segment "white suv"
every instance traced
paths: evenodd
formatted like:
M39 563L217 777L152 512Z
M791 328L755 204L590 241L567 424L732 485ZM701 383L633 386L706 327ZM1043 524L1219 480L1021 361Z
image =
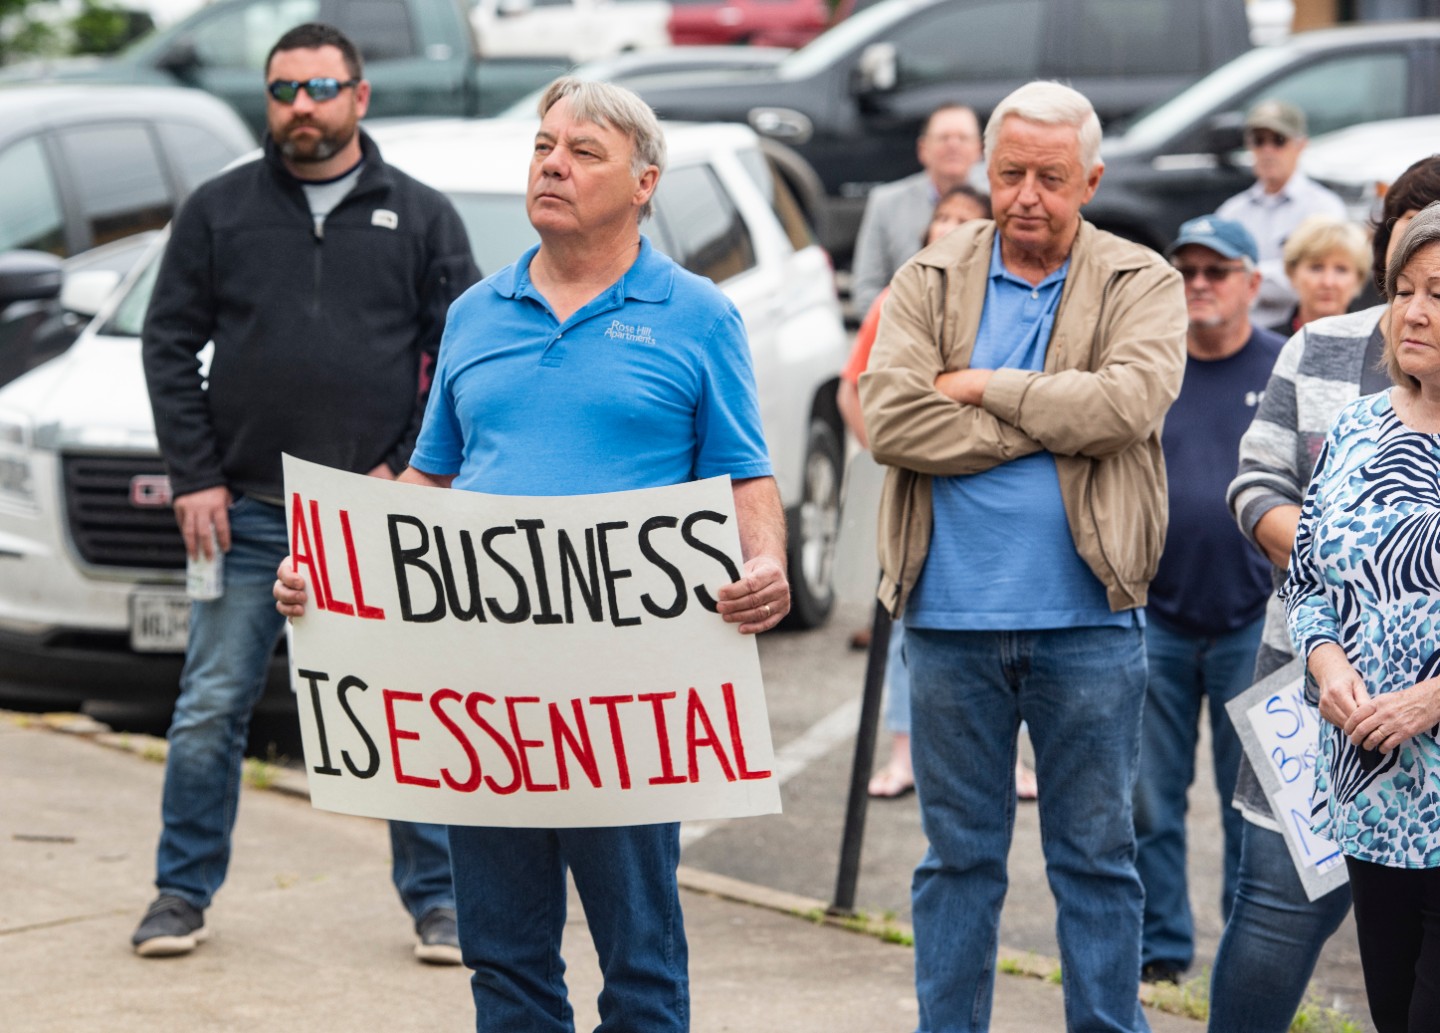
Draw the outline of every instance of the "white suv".
M0 695L72 704L87 699L169 699L176 686L184 643L183 550L169 506L170 492L156 444L137 340L161 255L157 244L69 351L0 389ZM754 133L738 125L667 126L669 164L655 199L655 217L642 227L656 246L690 269L714 279L738 307L749 332L766 435L789 520L793 624L808 628L825 620L833 602L831 582L843 466L843 434L833 398L848 346L834 289L832 268ZM536 123L505 121L395 123L372 131L388 161L449 194L466 223L480 268L487 274L510 262L535 240L522 201ZM275 664L271 690L284 685L283 665Z

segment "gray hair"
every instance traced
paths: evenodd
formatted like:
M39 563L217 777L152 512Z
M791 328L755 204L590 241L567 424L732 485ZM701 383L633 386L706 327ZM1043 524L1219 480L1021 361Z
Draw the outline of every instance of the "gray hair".
M614 129L628 136L632 145L632 173L638 177L650 165L663 172L667 158L665 137L654 111L637 95L627 88L607 82L588 81L572 76L564 76L553 81L544 91L538 103L538 113L542 119L554 105L562 99L569 98L571 114L579 120ZM653 194L638 213L642 221L653 213Z
M1425 248L1440 243L1440 200L1429 204L1411 221L1387 264L1385 281L1386 299L1393 305L1396 295L1398 279L1404 272L1407 265ZM1386 333L1382 361L1393 382L1417 391L1420 386L1418 379L1401 369L1391 334Z
M1032 123L1071 126L1077 130L1081 162L1086 172L1092 171L1101 164L1099 156L1101 129L1099 118L1087 98L1077 91L1058 82L1036 80L1020 87L1004 98L991 114L984 131L985 154L993 154L997 140L1006 118L1013 116Z

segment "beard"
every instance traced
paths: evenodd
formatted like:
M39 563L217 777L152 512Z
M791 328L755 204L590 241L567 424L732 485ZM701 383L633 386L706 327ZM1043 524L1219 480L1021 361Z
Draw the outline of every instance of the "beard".
M345 148L355 136L357 129L356 124L352 122L332 132L328 132L315 122L291 120L280 134L275 134L280 151L284 158L297 164L319 163L328 160ZM320 135L312 138L296 139L293 135L294 130L301 127L318 129Z

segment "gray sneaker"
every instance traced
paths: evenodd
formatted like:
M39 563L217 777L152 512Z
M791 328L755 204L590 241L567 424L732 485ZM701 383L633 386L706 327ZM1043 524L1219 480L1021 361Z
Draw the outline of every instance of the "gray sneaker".
M189 954L207 937L202 910L176 896L161 894L149 907L132 937L132 944L136 953L144 957L163 957Z
M459 965L463 961L458 939L458 931L455 911L451 908L439 907L426 912L416 924L417 942L414 955L422 962L439 965Z

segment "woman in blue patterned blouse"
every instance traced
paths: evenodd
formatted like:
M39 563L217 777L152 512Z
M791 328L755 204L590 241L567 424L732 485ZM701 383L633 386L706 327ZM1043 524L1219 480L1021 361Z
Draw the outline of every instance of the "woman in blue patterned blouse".
M1351 403L1338 416L1316 465L1304 504L1283 595L1293 639L1319 691L1322 726L1313 815L1315 830L1335 842L1347 858L1370 1011L1379 1033L1413 1033L1440 1028L1440 678L1440 208L1437 202L1415 216L1388 265L1385 361L1395 388Z

